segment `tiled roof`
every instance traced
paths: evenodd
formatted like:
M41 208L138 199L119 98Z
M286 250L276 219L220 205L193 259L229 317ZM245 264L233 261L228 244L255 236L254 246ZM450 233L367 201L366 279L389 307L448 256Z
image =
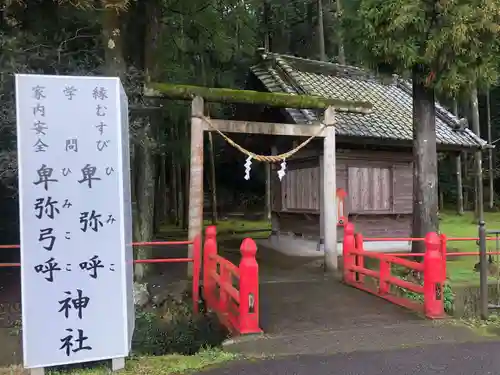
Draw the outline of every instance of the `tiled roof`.
M282 55L266 53L261 63L251 68L252 72L270 92L283 92L293 94L308 94L345 100L368 101L374 106L371 114L365 115L345 112L336 114L336 135L375 138L403 141L413 141L412 118L412 92L411 83L400 79L394 79L387 83L358 68ZM438 144L461 147L470 147L485 146L486 142L478 137L469 129L460 125L459 119L436 103L436 131ZM310 123L318 120L317 112L310 110L286 109L296 123Z

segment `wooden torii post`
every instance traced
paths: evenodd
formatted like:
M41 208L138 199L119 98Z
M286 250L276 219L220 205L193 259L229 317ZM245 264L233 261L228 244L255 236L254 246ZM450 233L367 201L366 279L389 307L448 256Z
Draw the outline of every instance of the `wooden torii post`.
M324 138L324 149L320 164L322 168L320 214L320 235L324 240L324 252L325 268L330 271L335 271L338 267L337 261L336 180L336 172L335 111L367 114L371 112L372 104L360 101L346 101L315 96L268 93L246 90L240 90L157 83L149 83L144 92L146 97L180 100L191 100L191 145L188 237L192 239L203 231L203 165L204 151L203 135L205 131L219 131L223 133L235 133L306 137L316 136ZM325 109L323 124L307 125L209 119L204 118L204 101L237 104L256 104L282 108ZM192 268L188 267L188 274L192 275ZM191 247L188 256L192 255Z

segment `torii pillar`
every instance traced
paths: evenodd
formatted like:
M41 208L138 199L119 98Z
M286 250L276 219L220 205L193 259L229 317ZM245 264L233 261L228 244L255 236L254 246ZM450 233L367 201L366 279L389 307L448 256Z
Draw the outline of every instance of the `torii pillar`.
M326 271L335 272L338 268L337 235L337 210L336 187L336 154L335 119L335 108L329 107L325 110L324 121L326 127L323 133L324 138L323 143L323 154L320 158L321 177L320 196L320 244L323 239L324 253L324 266Z

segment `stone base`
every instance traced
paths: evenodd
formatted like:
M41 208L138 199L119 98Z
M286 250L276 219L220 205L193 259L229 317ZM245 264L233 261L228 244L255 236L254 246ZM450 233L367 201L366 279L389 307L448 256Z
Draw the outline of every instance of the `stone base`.
M269 238L257 241L257 243L263 246L280 252L288 256L300 256L309 257L322 256L324 249L324 245L319 243L318 239L300 237L289 234L272 234ZM381 252L409 252L411 248L410 242L404 241L371 242L369 241L364 243L364 247L366 251ZM337 254L342 255L342 244L340 241L337 245Z

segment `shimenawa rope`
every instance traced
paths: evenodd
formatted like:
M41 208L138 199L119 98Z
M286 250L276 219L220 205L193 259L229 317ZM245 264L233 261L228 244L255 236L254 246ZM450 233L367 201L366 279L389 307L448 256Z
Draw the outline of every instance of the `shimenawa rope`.
M292 156L304 147L309 143L315 138L319 136L328 125L321 123L319 131L308 138L296 147L289 151L278 155L262 155L256 154L244 148L235 142L225 134L219 130L216 126L214 126L210 119L204 116L193 116L200 119L209 125L208 126L216 132L232 146L238 150L252 159L262 162L275 163L285 160Z

